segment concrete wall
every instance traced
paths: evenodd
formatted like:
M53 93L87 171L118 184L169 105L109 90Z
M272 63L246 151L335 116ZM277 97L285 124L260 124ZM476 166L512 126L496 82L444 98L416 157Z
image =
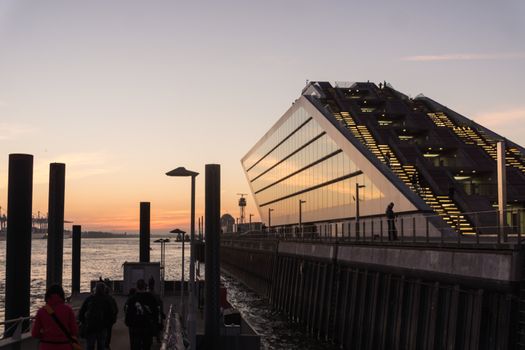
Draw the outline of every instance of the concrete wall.
M316 259L333 259L344 264L364 264L379 267L394 269L405 269L414 271L444 274L460 278L464 277L475 279L491 280L497 283L504 282L515 282L522 280L522 273L520 267L523 263L523 256L511 250L474 250L451 248L446 249L437 247L427 248L403 246L395 247L390 246L340 245L317 243L285 242L280 241L278 248L278 253Z

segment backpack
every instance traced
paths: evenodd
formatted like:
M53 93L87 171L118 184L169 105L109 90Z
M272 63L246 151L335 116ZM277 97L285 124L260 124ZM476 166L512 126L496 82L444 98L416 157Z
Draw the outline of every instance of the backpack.
M155 323L153 311L150 306L142 300L138 298L130 298L127 303L126 309L125 322L128 327L148 329L151 330L155 327Z

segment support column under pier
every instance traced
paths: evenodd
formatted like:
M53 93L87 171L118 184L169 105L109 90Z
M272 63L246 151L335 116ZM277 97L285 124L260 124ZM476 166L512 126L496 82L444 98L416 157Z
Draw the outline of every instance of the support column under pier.
M81 225L73 225L72 238L72 294L74 295L80 293L81 277Z
M140 241L139 246L140 244L139 255L139 261L149 263L150 261L150 202L140 202Z
M5 292L5 320L10 320L22 317L29 316L30 308L31 255L32 206L33 172L33 156L25 154L9 154L8 183L8 203L6 245L6 269ZM9 337L15 332L14 324L6 323L4 336ZM29 319L22 324L24 330L29 326Z
M46 282L48 287L54 284L62 285L63 273L63 253L64 231L64 208L65 186L65 164L61 163L50 163L49 191L48 214L47 262L46 269Z
M206 285L205 324L206 349L213 349L217 348L217 340L219 336L220 327L219 322L220 318L219 309L220 267L219 253L220 237L220 165L216 164L206 164L205 169L205 216L206 262L205 267Z

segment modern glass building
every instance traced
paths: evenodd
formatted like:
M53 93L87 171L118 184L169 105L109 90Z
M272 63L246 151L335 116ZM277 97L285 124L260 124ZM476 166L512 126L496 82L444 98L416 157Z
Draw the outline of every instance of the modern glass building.
M496 144L502 137L426 97L410 98L387 85L370 83L348 83L332 85L325 82L311 82L304 89L301 96L264 136L252 148L241 161L261 217L270 226L289 233L299 228L326 234L351 234L353 230L376 232L382 225L387 205L392 202L396 213L411 230L436 235L444 232L469 234L495 225L497 198ZM525 149L507 140L508 226L524 225L521 210L525 202ZM488 212L484 216L473 213ZM376 224L375 231L369 226Z

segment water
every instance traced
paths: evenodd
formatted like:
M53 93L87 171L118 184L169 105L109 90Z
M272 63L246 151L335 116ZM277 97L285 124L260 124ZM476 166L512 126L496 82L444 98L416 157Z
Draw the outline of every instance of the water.
M228 298L231 304L239 310L261 336L262 349L273 350L287 349L330 350L337 349L332 345L323 343L309 337L303 332L269 307L267 301L229 277L223 276L222 279L228 290ZM91 280L96 280L100 277L121 280L123 276L122 264L127 261L138 261L138 252L139 242L138 238L106 238L104 239L83 239L82 243L81 282L81 291L89 291ZM35 313L38 308L43 305L45 290L47 240L43 239L34 239L32 243L31 268L31 314ZM182 243L171 242L166 244L166 278L172 280L181 278ZM63 283L66 294L70 294L71 278L71 239L65 239L64 244L64 266ZM5 274L5 241L0 241L0 320L4 320ZM152 243L151 261L160 261L160 244ZM185 244L185 279L189 277L189 244Z
M287 349L330 350L340 349L334 345L322 342L307 335L296 325L291 323L282 315L271 309L268 305L268 301L245 287L242 284L227 276L221 276L222 281L227 288L228 300L235 308L239 310L245 319L253 326L257 333L261 335L261 341L262 349L273 350Z
M112 238L92 239L86 238L82 240L81 283L81 291L86 292L90 290L90 280L99 280L99 277L119 280L123 280L123 271L122 264L127 261L133 262L139 260L138 252L139 242L138 238ZM32 242L31 267L31 314L35 313L38 308L43 305L43 300L45 292L47 240L35 238ZM166 279L180 279L181 271L182 242L171 242L166 244ZM71 284L71 239L64 239L64 261L63 284L66 295L70 294ZM4 320L5 276L5 247L6 241L0 241L0 320ZM160 244L151 242L150 261L160 261ZM185 244L185 279L189 278L189 244Z

